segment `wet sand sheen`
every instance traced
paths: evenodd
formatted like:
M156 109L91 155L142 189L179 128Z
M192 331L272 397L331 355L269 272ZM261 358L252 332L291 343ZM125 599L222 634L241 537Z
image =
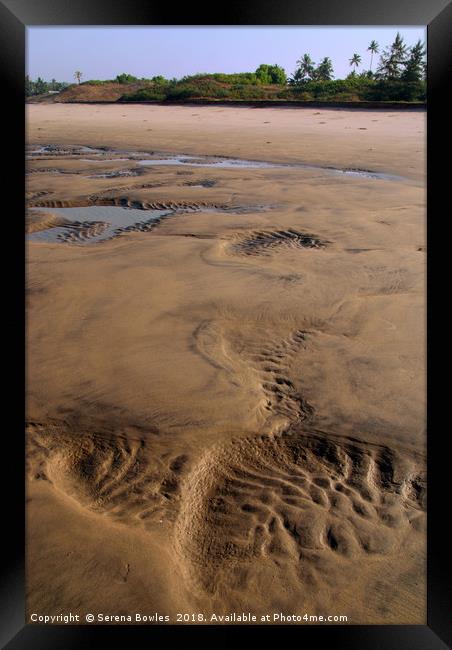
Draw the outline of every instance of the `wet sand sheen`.
M140 228L152 226L154 222L169 214L169 211L157 210L146 210L108 206L89 206L91 207L67 208L52 208L50 212L58 217L66 224L35 232L27 236L29 241L53 242L62 241L73 241L81 243L94 243L107 240L129 229L139 230ZM49 208L34 208L34 211L48 213Z
M159 225L164 218L188 212L194 212L207 211L211 213L223 212L232 213L240 213L264 210L267 206L220 206L201 203L195 204L189 204L173 205L171 209L153 209L144 205L140 208L108 206L56 207L38 207L30 208L28 212L29 233L27 237L28 241L53 243L58 242L84 244L104 242L127 232L149 232Z
M185 154L169 155L150 153L146 159L141 159L138 152L115 151L106 149L102 150L88 147L79 147L67 148L48 145L40 148L32 148L29 153L30 159L37 158L43 155L48 159L47 154L60 156L77 155L84 153L90 153L101 156L81 160L87 162L104 162L109 159L117 161L135 160L139 165L148 166L178 166L183 165L197 167L203 167L233 169L299 168L317 171L322 170L332 173L344 174L351 177L403 181L403 177L391 174L356 168L336 168L332 166L311 165L305 162L291 163L282 163L254 160L236 159L218 156L199 156L195 157ZM119 157L126 154L126 158ZM91 177L102 177L101 175Z
M32 211L38 206L52 237L70 209L75 220L95 222L93 244L109 214L143 218L159 208L177 216L160 220L150 233L133 230L98 245L68 246L46 241L28 243L28 522L29 610L39 611L65 607L75 611L158 611L174 618L178 610L222 614L232 611L345 614L349 623L425 623L425 511L424 296L425 282L422 114L397 115L369 112L327 111L324 135L319 132L312 111L201 108L203 124L194 124L189 107L97 107L33 106L29 113L30 146L59 145L31 156L27 190ZM330 167L401 175L409 181L330 172ZM156 151L186 151L192 163L163 164ZM133 152L126 169L141 171L129 177L113 174L124 169L123 152ZM49 171L54 156L64 173ZM143 119L154 128L143 139ZM315 169L293 164L297 160L313 162ZM92 157L76 143L96 149ZM133 205L154 206L151 210L134 210ZM227 168L224 156L239 162ZM258 167L245 164L260 158Z

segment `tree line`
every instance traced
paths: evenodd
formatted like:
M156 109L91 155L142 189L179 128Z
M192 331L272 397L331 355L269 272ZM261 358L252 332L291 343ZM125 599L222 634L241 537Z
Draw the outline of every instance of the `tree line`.
M400 33L398 32L392 44L384 49L380 56L379 65L374 73L372 69L374 55L380 52L380 47L377 41L372 40L367 49L370 54L370 68L359 73L362 78L389 81L399 80L409 82L417 82L425 79L426 69L425 56L426 52L424 44L419 39L413 47L408 47ZM293 74L288 80L289 85L299 85L311 81L331 81L334 77L333 64L329 57L323 58L317 66L307 52L297 62L297 67ZM355 53L349 60L349 64L353 69L346 79L352 79L357 76L357 70L362 62L361 54Z
M70 84L66 82L59 82L54 79L50 81L46 81L39 77L33 82L28 75L25 78L25 92L26 96L30 96L44 94L50 92L58 92L68 87Z
M79 69L73 73L76 84L103 85L111 82L125 85L125 91L121 101L160 101L185 100L198 98L251 100L256 99L281 99L309 101L426 101L426 77L425 46L420 40L409 48L405 43L399 31L390 45L381 50L378 41L372 40L367 49L369 60L367 69L363 67L361 54L354 52L348 62L351 70L345 79L334 79L333 63L329 57L324 57L317 65L306 52L296 63L296 69L289 78L284 69L276 64L262 64L253 72L231 74L221 73L205 73L169 79L159 75L149 78L139 78L127 73L122 73L110 80L83 80L83 74ZM46 82L39 77L33 82L26 76L26 96L62 90L71 84L56 81ZM380 55L374 71L374 57Z

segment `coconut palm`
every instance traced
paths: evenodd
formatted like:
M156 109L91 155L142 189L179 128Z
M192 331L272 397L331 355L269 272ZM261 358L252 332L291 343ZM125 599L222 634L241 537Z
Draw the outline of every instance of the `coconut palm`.
M296 62L299 66L300 73L302 78L311 78L314 70L314 63L311 58L309 54L305 53L301 59Z
M379 52L379 43L374 40L372 40L367 50L371 52L371 58L370 69L372 72L373 55Z
M355 53L354 54L353 56L349 61L350 66L354 66L354 73L356 69L361 63L361 57L359 54Z
M313 75L313 79L317 81L328 81L332 80L333 76L333 67L331 59L329 57L325 57L314 71Z
M82 76L82 72L77 70L74 74L74 77L78 82L80 84Z

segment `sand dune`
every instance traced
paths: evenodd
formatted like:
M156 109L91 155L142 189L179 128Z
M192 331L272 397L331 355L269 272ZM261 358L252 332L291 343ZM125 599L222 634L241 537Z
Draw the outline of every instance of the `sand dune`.
M59 227L56 241L27 241L27 607L29 612L158 612L176 622L177 613L227 614L233 612L348 615L348 624L425 623L425 268L424 113L373 111L321 111L306 110L199 107L128 107L55 105L28 106L27 232L36 233ZM151 159L157 155L228 156L236 159L308 164L291 167L197 167L186 164L140 166L136 153ZM109 225L107 217L64 219L64 208L88 207L163 211L166 215L118 227L109 240L96 242ZM368 170L389 176L334 174L329 167Z

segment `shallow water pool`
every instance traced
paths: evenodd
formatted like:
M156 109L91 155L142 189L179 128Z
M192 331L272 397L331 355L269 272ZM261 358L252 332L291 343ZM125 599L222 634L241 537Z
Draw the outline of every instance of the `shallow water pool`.
M60 208L32 208L33 211L51 213L60 217L69 223L29 234L26 238L30 241L37 241L50 243L57 242L67 242L83 244L92 243L110 239L122 232L133 230L150 230L162 217L172 214L172 210L148 210L116 206L88 206L86 207Z

